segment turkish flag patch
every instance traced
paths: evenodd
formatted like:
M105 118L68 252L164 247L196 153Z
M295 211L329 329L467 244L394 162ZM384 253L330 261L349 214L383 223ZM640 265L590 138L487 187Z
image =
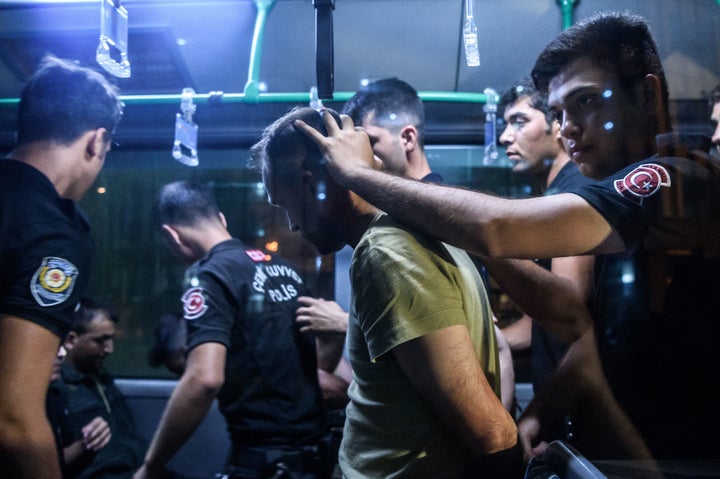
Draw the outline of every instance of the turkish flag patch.
M648 197L654 194L663 186L670 186L671 184L669 173L663 166L656 164L643 164L634 169L623 178L615 181L614 186L617 192L625 197L633 199Z
M183 306L185 319L192 320L202 316L207 311L208 307L206 303L203 289L199 287L192 287L186 290L181 299Z
M271 256L267 254L260 250L252 249L254 250L246 250L245 253L250 257L252 261L257 263L260 262L266 262L271 260Z

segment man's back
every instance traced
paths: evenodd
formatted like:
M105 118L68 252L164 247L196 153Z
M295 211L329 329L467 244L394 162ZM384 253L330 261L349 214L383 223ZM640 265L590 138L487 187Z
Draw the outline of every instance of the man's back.
M440 418L409 378L391 351L399 345L442 329L458 325L466 325L473 343L475 355L495 393L499 398L499 362L489 303L476 268L464 252L412 232L387 216L378 216L355 249L350 272L353 294L348 332L349 358L355 374L349 390L351 401L347 409L347 421L340 460L344 473L350 477L386 477L397 473L401 477L462 477L471 460L459 443L448 434Z
M283 259L244 245L239 240L229 240L215 246L206 257L190 267L186 273L185 317L188 321L188 350L203 342L214 341L225 344L228 349L225 371L225 382L218 396L221 410L225 416L235 446L257 446L290 443L320 431L323 425L322 398L317 381L315 343L312 335L299 333L295 323L296 297L308 292L297 270Z

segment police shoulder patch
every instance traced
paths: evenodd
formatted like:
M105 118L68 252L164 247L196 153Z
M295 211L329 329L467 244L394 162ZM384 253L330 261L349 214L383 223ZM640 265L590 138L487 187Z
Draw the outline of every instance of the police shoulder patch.
M188 320L193 320L203 315L207 311L208 307L205 300L204 290L200 287L192 287L187 289L181 298L183 304L184 318Z
M635 168L622 179L616 180L614 183L615 190L624 197L635 199L639 199L650 196L657 192L663 186L671 186L670 176L668 172L663 166L656 164L644 164Z
M69 298L74 288L79 271L71 262L63 258L55 257L45 257L31 279L30 288L32 294L38 304L44 307L53 306L64 302Z
M252 261L257 263L260 262L266 262L271 260L271 256L260 250L254 249L249 250L245 250L245 253L250 257Z

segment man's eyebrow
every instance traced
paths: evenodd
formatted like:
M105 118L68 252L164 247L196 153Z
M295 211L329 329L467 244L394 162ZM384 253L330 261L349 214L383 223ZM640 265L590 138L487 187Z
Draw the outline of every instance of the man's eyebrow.
M523 112L517 112L509 116L508 123L511 123L516 121L519 119L528 119L528 116Z

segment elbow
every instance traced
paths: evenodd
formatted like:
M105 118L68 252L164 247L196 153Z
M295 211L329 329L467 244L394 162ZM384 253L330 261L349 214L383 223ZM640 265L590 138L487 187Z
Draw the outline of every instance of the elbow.
M509 449L517 445L518 439L518 431L516 425L508 413L503 421L496 426L490 433L486 439L486 454L492 454Z
M477 248L477 254L491 258L501 258L510 257L512 252L508 251L508 247L510 243L505 221L501 219L494 219L484 224L480 231L480 242Z
M192 389L195 390L197 395L213 398L217 396L224 383L224 373L208 372L198 372L194 373L190 372L183 376L183 380L187 380L192 385Z

